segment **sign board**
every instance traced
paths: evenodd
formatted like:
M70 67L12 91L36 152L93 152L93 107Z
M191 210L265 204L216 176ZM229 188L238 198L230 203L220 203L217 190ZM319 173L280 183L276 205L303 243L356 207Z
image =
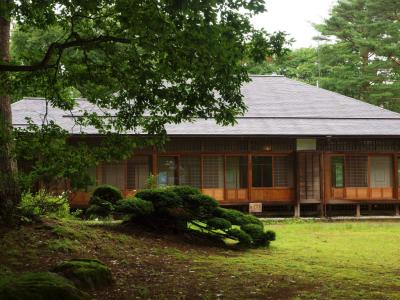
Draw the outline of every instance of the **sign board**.
M261 213L262 211L262 203L249 203L249 212L252 213Z
M297 151L306 150L316 150L316 139L297 139L296 142L296 149Z

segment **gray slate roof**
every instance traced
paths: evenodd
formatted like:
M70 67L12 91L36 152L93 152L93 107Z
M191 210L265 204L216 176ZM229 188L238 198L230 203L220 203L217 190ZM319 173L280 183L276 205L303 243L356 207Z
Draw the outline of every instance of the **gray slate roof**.
M198 120L192 123L185 123L167 126L167 132L171 135L244 135L289 136L400 136L400 114L345 96L280 76L251 76L252 81L241 87L248 110L243 117L238 118L235 126L222 127L216 124L214 120ZM25 119L27 117L40 124L45 114L45 100L41 98L26 98L12 104L14 126L23 126L27 123ZM96 135L96 130L92 128L81 128L75 125L71 113L49 106L47 119L52 120L73 134L77 134L83 132ZM83 99L78 99L78 105L72 114L76 115L78 111L91 111L99 109Z

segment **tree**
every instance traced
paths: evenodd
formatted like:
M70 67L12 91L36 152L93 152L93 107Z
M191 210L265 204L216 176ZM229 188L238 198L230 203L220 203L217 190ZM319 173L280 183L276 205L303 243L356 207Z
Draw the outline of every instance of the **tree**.
M342 91L347 95L394 110L400 111L400 105L398 96L400 92L400 49L399 45L400 35L400 7L398 1L382 0L341 0L333 9L328 19L322 24L315 26L325 37L334 38L335 44L325 46L325 55L326 63L331 66L333 70L327 71L325 85L330 89Z
M94 126L100 130L122 132L129 130L154 135L165 135L164 124L190 121L196 118L212 118L222 125L235 123L235 117L245 111L240 90L242 83L249 80L245 67L241 64L249 36L252 31L248 17L264 10L263 0L217 0L209 1L187 0L138 1L124 0L5 0L0 3L0 136L1 140L0 157L1 180L0 193L0 214L2 219L10 216L19 198L16 176L17 170L13 152L10 99L24 86L29 86L31 90L38 91L50 101L52 105L71 111L75 105L74 95L78 93L103 110L99 112L84 112L75 118L81 124ZM10 58L10 21L22 32L29 32L53 29L54 36L48 36L48 40L39 39L42 46L29 53Z
M380 0L348 0L339 2L333 9L329 18L322 24L315 26L322 33L321 37L331 41L316 48L308 48L293 50L283 59L275 57L271 60L247 65L249 72L258 74L277 73L315 85L319 82L320 87L333 91L393 110L400 112L400 56L399 42L400 38L400 7L396 1Z
M270 60L264 60L263 62L257 63L256 62L248 64L248 71L252 74L271 74L273 73L283 75L289 78L294 78L311 84L316 85L318 72L317 59L317 50L314 48L302 48L286 52L284 57L275 57Z

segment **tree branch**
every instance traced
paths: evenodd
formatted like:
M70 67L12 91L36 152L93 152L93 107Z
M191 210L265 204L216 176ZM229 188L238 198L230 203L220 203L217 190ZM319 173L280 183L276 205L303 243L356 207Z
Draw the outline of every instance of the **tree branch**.
M110 36L101 36L91 39L78 39L70 41L64 43L60 43L56 42L51 44L48 48L46 53L43 58L38 64L26 66L10 65L4 64L0 64L0 72L30 72L57 67L53 64L49 64L52 57L55 52L61 53L66 49L76 47L84 47L90 45L111 42L118 43L122 43L126 44L130 42L129 39Z

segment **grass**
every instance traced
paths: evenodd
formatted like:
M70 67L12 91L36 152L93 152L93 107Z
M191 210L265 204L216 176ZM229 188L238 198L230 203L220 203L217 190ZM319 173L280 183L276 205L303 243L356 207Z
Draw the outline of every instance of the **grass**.
M94 222L47 220L45 226L27 226L2 234L0 242L0 274L17 273L31 271L46 271L65 259L82 257L99 259L111 268L116 285L95 292L89 291L94 299L133 299L137 298L166 299L370 299L400 299L400 222L306 222L302 221L270 222L265 226L277 232L277 239L269 248L244 251L236 251L192 244L178 236L161 236L156 233L146 233L139 229L123 227L119 222Z

